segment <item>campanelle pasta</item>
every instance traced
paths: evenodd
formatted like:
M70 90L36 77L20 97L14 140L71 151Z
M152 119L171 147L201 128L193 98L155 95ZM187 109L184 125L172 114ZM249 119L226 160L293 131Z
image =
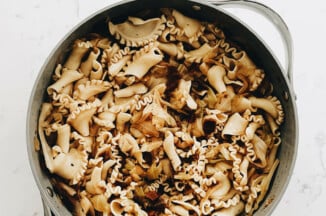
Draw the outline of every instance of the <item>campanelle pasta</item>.
M277 150L281 142L279 127L285 118L280 100L260 86L269 84L262 69L258 68L244 50L234 47L228 43L222 30L212 24L188 17L176 10L163 8L159 17L148 19L132 17L121 23L108 22L110 37L93 34L76 40L66 61L58 64L54 71L53 80L47 89L48 100L43 103L39 117L38 132L45 164L56 187L74 215L202 215L234 215L243 214L252 215L266 195L274 173L278 165Z

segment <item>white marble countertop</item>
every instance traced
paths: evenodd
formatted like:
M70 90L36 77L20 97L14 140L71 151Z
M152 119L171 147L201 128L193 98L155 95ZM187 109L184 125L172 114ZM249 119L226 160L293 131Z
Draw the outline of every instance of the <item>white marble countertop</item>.
M72 27L95 11L117 0L98 0L94 1L78 0L13 0L0 2L0 41L2 50L0 64L1 68L0 89L0 140L0 168L1 172L0 185L0 215L27 216L43 215L41 200L28 162L25 137L25 123L28 101L34 81L45 59L58 42ZM300 130L298 156L292 179L280 203L274 212L274 216L291 215L303 216L308 215L325 215L324 207L326 200L326 143L325 110L323 101L326 97L326 74L324 70L326 43L325 44L326 30L324 21L326 17L326 3L321 0L301 1L259 0L278 12L284 19L288 25L293 36L294 46L294 83L297 100ZM282 58L283 52L279 40L271 28L255 15L235 9L233 11L248 19L252 24L275 49L276 54Z

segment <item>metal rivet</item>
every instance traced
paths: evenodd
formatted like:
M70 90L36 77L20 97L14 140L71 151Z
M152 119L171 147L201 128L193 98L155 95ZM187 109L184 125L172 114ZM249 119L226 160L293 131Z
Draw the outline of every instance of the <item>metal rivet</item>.
M49 196L53 197L54 194L52 188L51 187L47 187L46 190Z
M193 5L192 8L197 11L200 11L201 9L201 7L197 5Z
M287 101L289 100L289 95L287 91L284 91L283 94L284 99Z

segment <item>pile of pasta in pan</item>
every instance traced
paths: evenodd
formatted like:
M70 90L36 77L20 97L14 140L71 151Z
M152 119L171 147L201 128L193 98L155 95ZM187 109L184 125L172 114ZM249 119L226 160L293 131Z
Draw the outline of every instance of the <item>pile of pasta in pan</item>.
M67 58L54 69L52 81L47 89L47 98L42 105L39 117L38 132L45 164L57 191L74 215L207 215L234 215L243 214L252 215L265 197L278 164L277 150L281 142L279 128L283 121L284 115L280 101L274 96L271 83L266 79L264 71L256 66L245 51L229 43L222 30L213 24L191 18L174 9L163 8L160 16L152 18L129 17L121 23L107 22L110 37L95 33L76 40L72 46Z

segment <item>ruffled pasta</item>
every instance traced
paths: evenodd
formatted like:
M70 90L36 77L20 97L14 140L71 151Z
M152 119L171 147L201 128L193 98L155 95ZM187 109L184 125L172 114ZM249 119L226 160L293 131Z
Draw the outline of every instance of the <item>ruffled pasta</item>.
M164 24L166 20L164 15L159 18L154 18L146 20L141 19L136 17L129 17L127 21L119 24L114 24L111 22L109 22L109 27L110 33L116 37L116 39L120 40L120 44L125 44L128 46L143 46L147 44L156 40L165 28Z
M69 56L64 65L64 67L70 70L77 70L79 67L84 56L92 46L92 44L88 41L76 40L74 44L71 52Z
M129 62L124 70L124 75L132 75L139 79L140 79L148 72L151 67L158 63L163 59L163 55L160 50L159 50L155 44L149 44L142 48L142 49L135 53L131 62Z
M75 41L65 61L54 68L53 80L47 89L48 99L42 106L38 123L38 137L46 167L54 178L55 185L66 199L74 215L217 215L253 215L266 195L279 162L277 152L282 142L280 127L285 119L281 101L273 95L272 87L267 92L261 85L263 78L266 85L271 85L265 77L264 71L256 66L245 51L229 43L222 30L213 24L191 18L174 9L163 8L160 16L147 19L132 17L118 24L108 23L110 37L92 34L89 41L79 39Z

